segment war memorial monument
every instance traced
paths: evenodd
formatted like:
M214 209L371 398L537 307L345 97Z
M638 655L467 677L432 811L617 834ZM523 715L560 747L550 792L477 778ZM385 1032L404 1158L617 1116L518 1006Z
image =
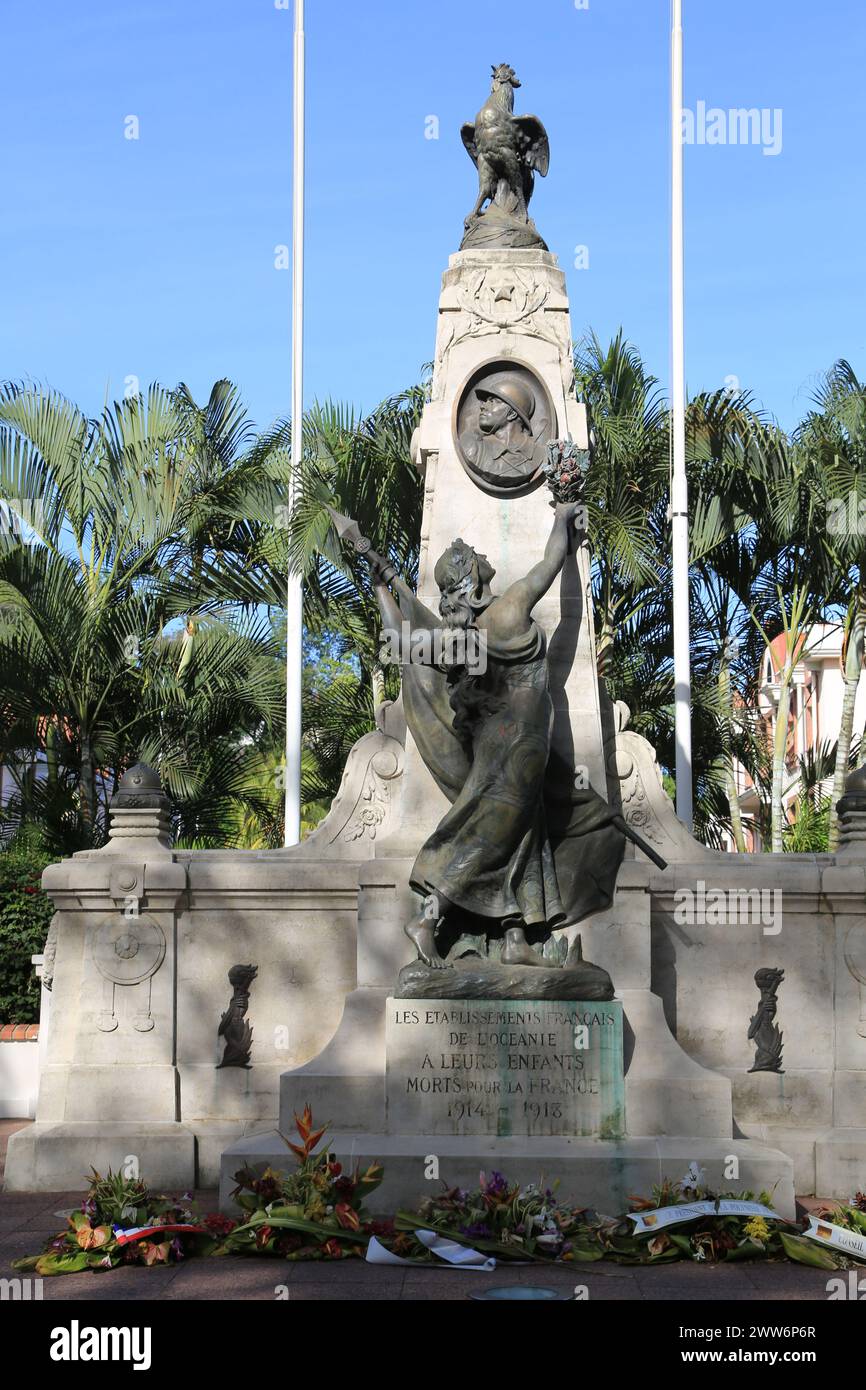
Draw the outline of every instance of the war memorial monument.
M110 842L47 869L43 884L56 905L50 1035L35 1124L11 1137L5 1182L10 1190L80 1188L91 1165L116 1168L132 1153L155 1186L220 1185L224 1203L242 1164L284 1166L293 1113L310 1103L340 1159L382 1159L387 1170L378 1209L392 1211L423 1196L429 1155L449 1183L471 1185L491 1165L522 1181L562 1179L571 1194L606 1211L697 1161L715 1188L772 1190L778 1211L792 1217L795 1192L844 1197L861 1181L866 1152L866 794L853 784L843 802L843 841L837 854L723 855L698 844L674 815L650 744L629 729L629 709L610 700L596 669L588 536L580 503L581 468L592 445L590 423L573 387L572 322L564 275L528 213L535 177L548 175L549 141L540 119L515 112L518 77L506 63L494 67L490 94L461 137L478 174L477 198L441 280L431 392L412 449L424 493L419 580L415 593L347 518L332 512L337 536L367 560L386 632L401 643L402 696L352 749L331 812L300 846L270 852L173 850L165 795L150 768L132 768L112 804ZM711 906L684 925L674 907L683 889ZM766 890L781 890L781 920L749 910Z

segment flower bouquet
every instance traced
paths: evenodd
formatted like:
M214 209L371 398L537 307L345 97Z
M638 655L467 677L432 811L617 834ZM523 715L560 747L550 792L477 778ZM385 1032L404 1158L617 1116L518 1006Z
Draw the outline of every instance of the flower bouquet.
M555 502L575 502L582 499L585 476L590 462L590 451L581 449L570 440L553 440L548 444L547 458L539 470L544 476Z
M817 1249L794 1225L775 1214L771 1195L765 1192L714 1193L701 1183L674 1182L668 1179L653 1189L652 1198L632 1197L630 1214L619 1220L598 1223L595 1233L606 1258L624 1264L651 1264L684 1258L700 1262L714 1263L748 1259L789 1259L823 1268L837 1267L827 1262L827 1253Z
M370 1235L378 1228L363 1212L363 1200L383 1181L382 1165L372 1164L362 1173L358 1164L351 1173L344 1173L341 1164L332 1160L326 1148L314 1153L327 1128L314 1129L310 1106L306 1105L302 1116L294 1116L300 1144L284 1140L298 1160L297 1170L287 1175L269 1168L259 1176L247 1168L234 1175L238 1185L231 1195L248 1217L244 1224L235 1226L216 1254L246 1253L272 1255L291 1260L363 1258Z
M866 1194L858 1191L850 1203L835 1202L822 1207L815 1213L806 1216L807 1228L804 1234L814 1253L819 1250L822 1256L833 1260L833 1264L822 1263L821 1267L849 1268L866 1262Z
M69 1215L67 1229L50 1238L41 1254L15 1261L14 1268L44 1277L79 1272L87 1269L104 1270L130 1264L150 1266L177 1262L192 1254L199 1255L212 1253L221 1232L212 1225L224 1219L218 1217L201 1219L192 1211L190 1193L178 1199L152 1195L141 1180L126 1178L109 1170L105 1178L92 1169L90 1186L81 1207Z
M454 1187L425 1200L414 1214L402 1210L396 1215L393 1236L379 1238L394 1254L428 1263L436 1259L412 1234L426 1229L457 1243L504 1260L535 1261L573 1260L577 1261L601 1259L603 1253L595 1241L583 1210L558 1203L553 1189L531 1184L510 1183L500 1172L480 1173L478 1189L470 1191Z

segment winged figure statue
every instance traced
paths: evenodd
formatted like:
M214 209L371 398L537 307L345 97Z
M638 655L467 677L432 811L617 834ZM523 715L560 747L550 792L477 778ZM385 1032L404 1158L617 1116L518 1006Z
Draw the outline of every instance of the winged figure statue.
M474 208L465 221L465 232L461 248L486 246L547 248L528 213L528 206L533 190L535 173L546 176L549 166L549 144L547 134L541 122L534 115L514 116L514 90L521 85L512 67L507 64L493 65L491 93L472 123L466 122L460 130L463 143L478 170L479 180L478 196Z

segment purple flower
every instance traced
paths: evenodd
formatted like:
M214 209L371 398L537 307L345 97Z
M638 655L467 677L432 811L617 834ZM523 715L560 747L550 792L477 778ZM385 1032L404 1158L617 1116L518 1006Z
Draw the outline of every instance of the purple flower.
M499 1172L493 1171L488 1180L485 1189L485 1194L493 1196L501 1196L507 1193L508 1189L508 1183L504 1176Z
M181 1261L184 1257L184 1253L181 1241L177 1234L171 1242L171 1253L176 1261Z
M459 1228L461 1233L471 1239L476 1238L488 1238L491 1234L489 1227L486 1222L478 1222L471 1225L465 1225Z

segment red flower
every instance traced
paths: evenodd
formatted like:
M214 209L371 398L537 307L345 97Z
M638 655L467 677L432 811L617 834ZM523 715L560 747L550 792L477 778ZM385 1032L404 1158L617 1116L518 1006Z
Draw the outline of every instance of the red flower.
M227 1236L230 1232L234 1230L237 1223L230 1218L219 1213L213 1213L208 1215L204 1219L204 1224L212 1235L216 1237Z
M340 1225L347 1230L359 1231L360 1227L360 1219L358 1213L346 1203L340 1203L335 1208L334 1213Z
M366 1223L364 1227L365 1232L378 1237L391 1237L395 1235L394 1219L390 1218L383 1219L375 1219Z
M343 1251L338 1241L334 1239L329 1239L321 1248L324 1257L334 1259L339 1259L343 1257Z
M297 1251L304 1245L304 1238L297 1233L291 1232L286 1232L276 1239L275 1250L281 1255L288 1255Z

